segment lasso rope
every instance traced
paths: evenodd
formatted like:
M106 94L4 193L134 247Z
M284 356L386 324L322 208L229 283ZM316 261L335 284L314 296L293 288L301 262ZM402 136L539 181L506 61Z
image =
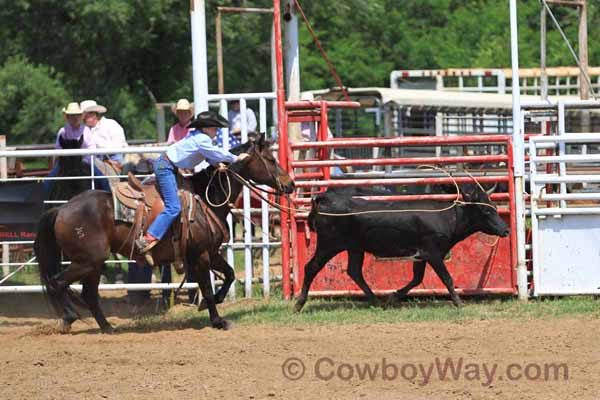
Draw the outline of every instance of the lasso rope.
M217 168L213 173L206 187L205 192L205 197L209 205L213 207L218 208L227 204L230 202L231 194L232 194L231 183L229 176L227 173L228 168ZM220 186L223 192L226 196L225 200L221 203L217 204L211 201L209 195L209 190L212 183L215 177L218 173L225 173L228 189L226 192L221 179L219 179ZM229 172L233 172L230 169Z
M459 205L484 205L496 209L496 207L490 204L478 202L466 202L460 200L460 190L458 184L452 175L443 169L432 165L421 165L416 168L419 169L423 169L428 168L432 170L440 171L447 175L452 181L456 189L456 199L454 199L451 205L441 209L407 209L385 210L370 210L353 212L343 213L330 213L319 211L317 211L318 214L326 216L349 216L384 213L396 213L415 212L434 213L443 212L451 209ZM481 190L485 192L483 188L475 178L466 170L465 171L477 184Z
M217 169L211 178L207 187L206 192L207 201L212 206L219 207L228 203L231 195L231 186L228 173L230 173L242 184L247 187L261 199L270 205L284 212L297 212L303 210L293 207L289 207L280 205L262 196L262 195L253 183L243 177L236 172L227 168L222 169ZM444 169L431 165L421 165L416 168L421 169L428 168L432 170L440 171L447 175L452 181L456 189L456 196L451 205L441 209L407 209L385 210L371 210L343 213L330 213L317 211L318 214L326 216L334 216L338 217L370 214L387 213L422 212L431 213L443 212L460 205L480 205L490 207L497 211L497 207L491 204L479 202L467 202L460 200L460 192L459 185L451 174ZM208 188L217 173L227 173L228 191L225 202L218 205L213 204L208 197ZM469 176L479 187L484 193L485 191L481 185L472 174L465 170Z
M467 202L460 200L460 189L458 183L450 173L443 169L432 165L420 165L416 169L423 169L427 168L440 171L447 175L451 179L456 189L456 196L451 205L441 209L430 210L426 209L377 210L371 210L346 213L329 213L317 211L318 214L326 216L333 216L337 217L381 213L423 212L431 213L436 212L443 212L460 205L480 205L490 207L497 211L497 207L491 204L479 202ZM228 173L231 173L238 182L247 187L262 200L283 212L290 211L296 212L301 210L294 207L288 207L277 204L262 196L261 192L267 192L263 189L259 188L253 183L246 179L236 172L227 168L216 169L208 184L206 193L207 202L214 206L210 201L208 195L208 188L217 173L225 173L227 177L228 189L226 201L217 206L222 206L228 202L231 196L231 185ZM466 168L464 171L477 185L483 192L487 192L477 180ZM497 236L492 244L484 243L487 247L497 247L500 237ZM221 181L221 189L225 192ZM233 208L233 203L229 205ZM250 224L254 224L251 219Z

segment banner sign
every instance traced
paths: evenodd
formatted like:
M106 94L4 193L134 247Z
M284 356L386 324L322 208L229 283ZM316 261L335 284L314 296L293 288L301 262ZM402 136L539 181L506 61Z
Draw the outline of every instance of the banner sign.
M38 222L44 210L44 206L43 202L44 194L42 183L36 182L5 182L0 184L0 241L23 241L35 239Z

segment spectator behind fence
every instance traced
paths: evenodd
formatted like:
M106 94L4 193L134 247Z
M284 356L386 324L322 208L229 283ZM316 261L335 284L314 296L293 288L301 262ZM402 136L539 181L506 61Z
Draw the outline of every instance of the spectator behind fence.
M82 124L82 118L83 112L77 102L71 102L62 111L67 122L58 132L55 145L55 149L61 149L60 137L70 140L78 140L83 135L84 140L81 146L82 149L91 149L96 148L94 140L88 127ZM95 179L95 187L100 190L111 191L106 179ZM53 180L45 180L43 186L47 197L51 191L53 184ZM59 171L59 161L57 161L48 175L48 177L56 177ZM94 176L103 176L103 174L98 168L94 166ZM90 156L83 156L83 161L89 165L90 161Z
M81 108L83 112L83 119L85 124L89 128L94 142L97 148L120 148L128 146L123 129L117 121L107 118L102 115L107 112L107 108L99 104L94 100L86 100L81 102ZM122 164L123 159L123 154L111 154L103 157Z
M172 112L176 115L178 122L171 126L168 136L167 142L170 144L175 143L187 136L190 130L188 126L194 115L193 103L190 103L187 99L183 98L177 101L177 103L172 105L171 108Z
M239 139L241 138L241 132L242 116L240 110L240 100L235 100L231 102L231 108L228 113L229 129L230 135L231 135ZM250 107L246 107L247 131L250 134L256 131L257 123L254 111Z

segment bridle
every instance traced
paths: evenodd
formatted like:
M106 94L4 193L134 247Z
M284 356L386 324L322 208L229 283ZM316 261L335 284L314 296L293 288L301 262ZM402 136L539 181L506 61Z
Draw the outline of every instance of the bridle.
M254 182L245 178L235 171L230 168L221 169L217 168L214 171L205 190L205 197L209 205L216 208L220 207L229 203L231 199L231 185L230 176L254 193L262 200L266 202L270 205L282 211L286 211L280 205L264 197L262 193L278 196L288 196L288 194L284 192L282 183L278 175L273 172L269 166L266 159L257 148L257 146L253 145L251 157L256 156L260 160L272 179L276 184L275 191L264 189ZM221 189L226 196L223 202L216 204L211 201L209 195L209 189L215 177L220 174L225 174L227 185L227 190L223 186L223 182L219 179Z

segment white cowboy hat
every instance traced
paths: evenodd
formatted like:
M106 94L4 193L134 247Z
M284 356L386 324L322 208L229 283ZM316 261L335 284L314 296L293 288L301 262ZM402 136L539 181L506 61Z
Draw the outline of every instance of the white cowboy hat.
M106 107L96 104L98 103L94 100L86 100L81 102L80 106L84 113L85 112L91 112L104 113L107 111Z
M194 104L189 102L187 99L183 98L177 101L177 103L171 105L171 111L175 114L179 111L189 111L193 117L194 113Z
M77 102L71 102L64 108L62 110L63 113L69 115L78 115L84 113Z

